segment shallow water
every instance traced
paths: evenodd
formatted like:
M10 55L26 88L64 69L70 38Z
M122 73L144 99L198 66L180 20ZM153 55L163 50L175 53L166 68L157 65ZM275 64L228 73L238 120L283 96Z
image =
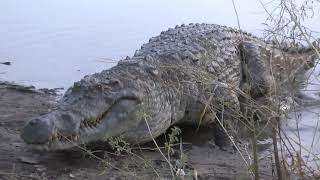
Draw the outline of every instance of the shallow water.
M303 90L303 93L309 97L313 98L314 99L320 100L320 91L319 93L320 87L320 67L319 63L320 63L319 61L318 64L313 68L309 70L308 71L306 74L307 79L306 86Z
M306 165L315 169L320 170L320 102L320 98L319 94L320 90L320 65L318 64L315 68L311 69L307 74L308 78L308 83L305 88L303 92L306 95L311 98L319 102L314 105L305 107L300 110L290 113L287 121L285 121L283 125L284 131L290 139L292 146L289 145L288 141L286 141L291 153L300 153L306 163Z
M316 106L308 107L302 111L298 111L290 114L290 119L284 125L284 130L290 139L292 145L291 147L288 142L287 144L289 147L291 153L295 155L301 151L301 156L304 160L307 166L311 167L319 171L320 163L320 105ZM291 156L288 156L290 160L291 160Z

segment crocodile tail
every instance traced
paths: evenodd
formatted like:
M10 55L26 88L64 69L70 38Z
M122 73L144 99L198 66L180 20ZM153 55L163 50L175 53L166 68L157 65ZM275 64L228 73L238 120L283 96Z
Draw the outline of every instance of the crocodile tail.
M311 43L313 45L305 45L300 42L285 41L281 42L274 40L267 40L266 42L267 44L271 44L272 46L281 50L284 52L286 52L292 54L302 54L314 52L316 48L316 50L320 51L320 38L318 39L317 39Z

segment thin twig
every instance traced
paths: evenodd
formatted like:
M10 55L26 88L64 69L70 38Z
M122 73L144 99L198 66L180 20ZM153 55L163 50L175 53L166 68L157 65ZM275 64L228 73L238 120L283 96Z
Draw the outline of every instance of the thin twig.
M238 27L238 29L241 29L240 22L237 10L235 4L234 0L232 0L233 7L236 15Z

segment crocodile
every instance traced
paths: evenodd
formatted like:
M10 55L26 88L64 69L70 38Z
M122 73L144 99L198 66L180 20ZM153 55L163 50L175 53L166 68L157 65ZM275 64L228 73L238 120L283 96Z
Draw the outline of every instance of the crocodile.
M55 150L68 149L84 144L99 142L107 142L109 138L121 136L127 142L133 144L139 144L151 141L162 134L173 125L186 124L206 126L214 125L213 133L217 144L224 144L228 137L222 131L229 128L224 128L224 124L238 122L241 109L240 97L247 96L255 100L263 99L274 94L277 87L282 87L299 72L303 72L314 63L314 52L308 48L297 48L293 51L288 48L283 48L241 30L224 26L212 24L197 24L182 25L163 31L160 35L153 37L130 57L120 60L116 66L98 73L86 76L68 89L59 101L57 106L48 113L30 120L22 130L21 137L30 147L38 149Z

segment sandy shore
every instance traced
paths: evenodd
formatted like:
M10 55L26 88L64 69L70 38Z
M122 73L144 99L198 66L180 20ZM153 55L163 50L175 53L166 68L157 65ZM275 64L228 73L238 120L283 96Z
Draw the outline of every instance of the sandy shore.
M140 179L173 179L167 163L158 151L152 149L152 144L144 146L145 150L137 149L132 151L135 155L122 154L122 155L114 155L110 150L103 148L98 149L98 151L90 155L80 150L76 151L52 152L36 152L29 149L25 145L19 135L22 128L29 119L49 111L54 105L57 98L53 91L43 90L37 90L31 87L27 87L6 83L0 82L0 179L55 179L59 180L72 179ZM185 179L192 179L192 175L196 171L198 179L213 179L217 180L221 179L226 180L237 179L250 179L246 165L238 152L231 148L224 151L210 143L212 139L210 129L203 129L199 134L185 133L193 130L182 129L183 133L182 138L184 143L183 150L187 157L185 169L186 174ZM261 162L261 173L262 179L272 179L271 158L264 158ZM175 165L177 161L173 156L172 161Z

